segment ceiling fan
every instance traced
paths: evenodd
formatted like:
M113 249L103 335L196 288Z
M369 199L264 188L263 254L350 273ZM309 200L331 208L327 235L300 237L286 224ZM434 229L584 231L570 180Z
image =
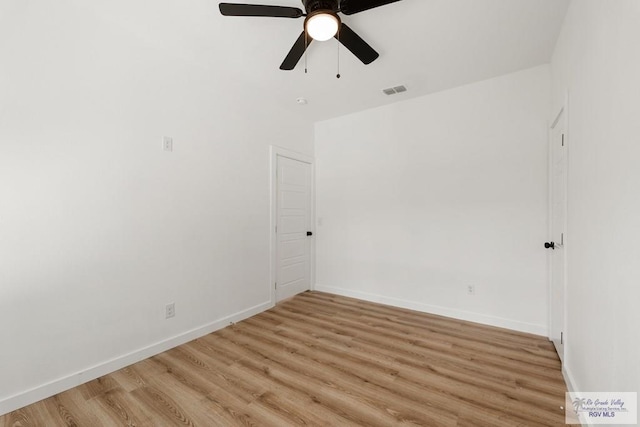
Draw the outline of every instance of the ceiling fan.
M396 2L401 0L302 0L305 10L294 7L229 3L219 3L220 12L225 16L241 16L264 17L293 18L305 17L303 31L298 38L280 66L280 70L293 70L305 52L312 40L325 41L334 37L365 64L369 64L378 58L379 54L349 27L342 22L338 14L351 15L388 4Z

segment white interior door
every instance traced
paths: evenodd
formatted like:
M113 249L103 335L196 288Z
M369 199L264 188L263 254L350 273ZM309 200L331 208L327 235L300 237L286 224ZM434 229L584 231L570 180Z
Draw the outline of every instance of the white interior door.
M307 235L312 232L311 223L312 219L311 210L311 187L312 181L311 164L278 155L277 162L276 249L276 301L280 301L310 289L310 252L312 235Z
M550 187L551 191L550 204L550 241L544 245L550 250L551 283L550 290L550 338L554 344L561 360L564 360L566 283L565 260L566 222L567 200L567 145L565 112L562 112L551 131L550 164Z

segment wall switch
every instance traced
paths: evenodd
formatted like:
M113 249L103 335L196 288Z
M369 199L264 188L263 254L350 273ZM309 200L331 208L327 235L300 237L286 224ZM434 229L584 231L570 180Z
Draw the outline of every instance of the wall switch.
M467 294L470 295L475 295L475 286L473 285L468 285L467 288Z
M164 138L163 136L163 150L165 151L172 152L173 150L173 139L170 137L165 136Z
M175 316L175 303L169 303L171 304L167 304L165 308L165 318L167 319L171 318Z

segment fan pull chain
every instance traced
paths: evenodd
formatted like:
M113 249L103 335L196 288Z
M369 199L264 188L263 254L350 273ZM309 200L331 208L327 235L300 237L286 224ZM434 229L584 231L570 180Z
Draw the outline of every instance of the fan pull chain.
M308 35L306 29L306 27L304 32L305 34L305 49L304 53L305 61L305 73L306 75L308 71L307 68L307 57L308 39Z
M339 28L337 35L338 44L337 49L337 73L336 78L340 79L339 78L341 77L340 70L340 30Z

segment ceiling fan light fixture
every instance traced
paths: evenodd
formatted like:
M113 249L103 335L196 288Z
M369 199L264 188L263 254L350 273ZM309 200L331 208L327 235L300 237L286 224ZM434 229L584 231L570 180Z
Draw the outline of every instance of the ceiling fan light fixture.
M308 35L317 41L325 41L330 39L336 35L340 25L340 21L337 15L330 11L319 11L316 13L311 14L306 18L305 27Z

